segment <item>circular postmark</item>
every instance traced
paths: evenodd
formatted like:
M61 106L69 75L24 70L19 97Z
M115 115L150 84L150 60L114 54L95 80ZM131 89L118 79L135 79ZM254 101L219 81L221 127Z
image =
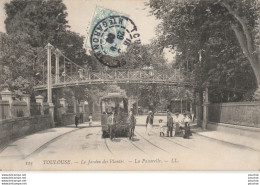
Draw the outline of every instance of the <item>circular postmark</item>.
M137 32L137 28L134 22L128 17L119 15L110 16L101 20L95 25L91 34L90 39L91 47L94 52L95 57L104 65L114 68L122 66L126 63L124 59L120 56L121 51L128 47L132 43L141 43L140 36L141 35Z

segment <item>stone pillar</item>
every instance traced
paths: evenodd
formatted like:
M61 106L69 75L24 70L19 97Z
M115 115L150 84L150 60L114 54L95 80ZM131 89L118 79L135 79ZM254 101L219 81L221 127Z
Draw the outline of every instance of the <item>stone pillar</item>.
M57 48L55 51L55 82L56 84L60 82L60 75L59 70L60 72L59 66L59 62L60 52Z
M52 120L51 127L55 127L54 116L54 104L53 103L49 103L49 113L51 116Z
M82 113L84 112L84 101L81 101L79 105L79 112Z
M10 91L6 88L6 89L1 92L1 94L2 100L10 102L9 103L9 113L8 118L12 118L13 117L12 112L12 104L13 100L12 96L12 92Z
M27 106L27 112L25 116L28 116L29 118L30 114L30 95L28 94L23 94L22 99L22 101L26 102Z
M203 102L203 97L201 92L197 92L196 95L197 95L196 98L197 99L196 102L196 122L198 126L202 126L202 122L203 114L202 116L203 108L202 106Z
M139 104L138 106L138 97L136 100L136 115L138 116L139 115L138 108Z
M92 107L92 113L95 113L95 102L93 100Z
M183 108L182 97L181 100L180 99L181 102L181 106L180 104L181 110L181 115L183 112Z
M44 115L43 106L43 101L44 97L40 95L39 95L35 97L37 103L40 103L41 107L41 115Z
M48 103L52 103L52 79L51 68L52 70L51 63L51 52L52 46L49 42L48 44L47 47L47 101Z
M195 120L197 124L198 126L199 124L199 108L198 101L196 101L196 108L195 106L196 110ZM196 92L196 94L197 94L197 93Z
M77 100L74 96L73 101L74 114L75 113L77 113Z
M209 96L208 87L206 87L205 94L205 100L203 104L203 118L202 129L206 130L205 129L207 128L208 118L208 112L209 100Z
M84 114L83 117L83 122L89 121L88 117L91 110L89 109L89 105L88 101L84 101L83 104L83 109L85 113L89 113L88 114Z
M82 104L80 104L82 103L78 104L79 112L80 113L84 112L83 111Z
M62 114L66 113L67 109L66 108L66 99L65 98L61 98L60 101L60 105L64 108L62 110Z

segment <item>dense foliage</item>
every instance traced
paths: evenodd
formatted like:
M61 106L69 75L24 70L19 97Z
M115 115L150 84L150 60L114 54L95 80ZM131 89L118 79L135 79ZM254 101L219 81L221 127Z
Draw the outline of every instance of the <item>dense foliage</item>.
M53 0L49 1L41 0L36 0L32 1L28 0L12 0L11 2L5 4L5 8L7 17L5 21L6 29L7 34L0 34L0 47L1 53L0 64L2 67L2 71L0 79L3 85L1 87L9 86L9 89L15 91L17 90L32 94L33 92L33 79L42 69L42 64L46 58L46 51L43 51L45 46L50 43L57 48L75 63L82 65L87 62L87 56L83 47L84 38L78 34L69 30L68 22L66 19L67 16L66 7L61 0Z
M176 49L179 54L177 57L176 65L184 70L193 71L195 82L200 84L201 88L208 84L220 87L225 87L245 89L249 91L257 88L257 80L260 67L257 50L257 35L260 31L255 28L258 26L259 10L259 5L256 0L242 1L227 1L223 0L217 1L206 1L202 0L180 1L176 0L172 1L166 0L159 1L155 0L151 0L148 4L151 8L154 15L163 22L158 26L158 42L160 47ZM243 97L236 93L230 93L216 88L213 92L215 97L219 100L226 101L239 100Z

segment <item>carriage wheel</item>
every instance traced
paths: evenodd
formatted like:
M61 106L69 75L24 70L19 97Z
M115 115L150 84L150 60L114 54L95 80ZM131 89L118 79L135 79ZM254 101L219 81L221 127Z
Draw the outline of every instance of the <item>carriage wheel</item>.
M105 131L103 131L102 138L107 138L108 137L108 133Z

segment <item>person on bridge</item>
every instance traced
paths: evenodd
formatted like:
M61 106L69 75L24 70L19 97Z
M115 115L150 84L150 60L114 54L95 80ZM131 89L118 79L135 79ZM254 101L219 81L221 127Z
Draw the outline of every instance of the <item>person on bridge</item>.
M151 132L152 131L153 121L154 117L152 111L149 111L146 121L146 131L149 136Z
M133 139L134 135L135 126L136 124L136 120L133 113L133 110L130 110L128 118L129 130L129 139Z
M173 117L172 117L170 112L168 112L167 115L167 137L170 137L168 136L172 137L173 127L174 122L173 121Z

